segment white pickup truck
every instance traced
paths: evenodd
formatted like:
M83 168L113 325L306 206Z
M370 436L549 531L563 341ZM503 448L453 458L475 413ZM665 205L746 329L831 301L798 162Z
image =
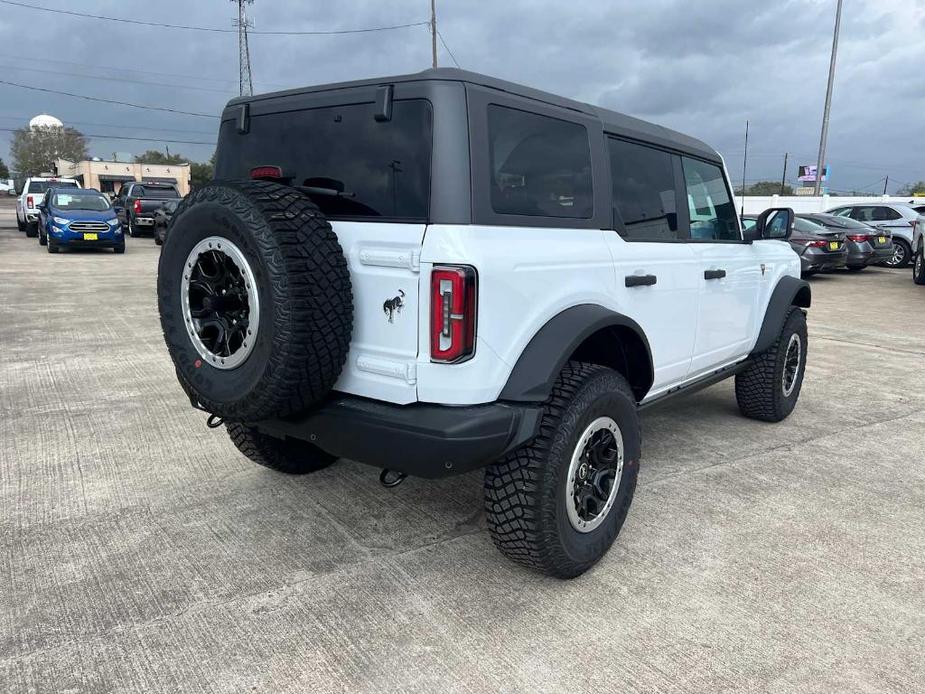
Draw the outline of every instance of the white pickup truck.
M38 235L38 225L39 211L37 207L42 200L47 190L54 187L70 187L81 188L80 183L76 180L71 178L49 177L31 177L26 179L21 193L17 199L16 208L17 227L19 231L25 231L28 237L35 239Z
M211 413L210 425L224 422L236 447L257 463L292 474L316 471L343 457L383 468L382 482L394 485L406 475L435 478L484 468L485 511L492 539L506 556L553 576L576 577L603 556L620 531L634 494L641 455L639 409L733 376L739 409L748 417L774 422L789 416L799 396L806 363L809 286L800 279L800 260L787 243L794 217L791 209L768 210L743 234L721 155L699 140L626 116L471 72L441 68L412 75L316 87L232 100L221 115L215 181L188 196L177 208L159 261L159 312L167 346L190 404Z

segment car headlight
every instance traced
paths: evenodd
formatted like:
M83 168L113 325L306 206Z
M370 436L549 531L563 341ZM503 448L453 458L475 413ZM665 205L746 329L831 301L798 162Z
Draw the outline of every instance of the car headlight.
M70 223L68 219L67 219L56 217L52 217L54 223L60 226L65 226Z
M110 226L115 227L119 226L120 222L117 218L113 218L113 219L108 220L108 222Z

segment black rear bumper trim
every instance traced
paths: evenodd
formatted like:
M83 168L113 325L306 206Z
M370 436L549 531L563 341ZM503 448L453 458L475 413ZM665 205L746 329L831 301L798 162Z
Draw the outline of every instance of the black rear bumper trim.
M497 402L483 405L451 406L423 403L397 405L346 395L337 395L304 416L282 420L270 420L254 423L260 431L281 438L289 437L309 442L332 455L424 478L440 478L463 473L482 467L529 441L537 434L542 407L517 403Z

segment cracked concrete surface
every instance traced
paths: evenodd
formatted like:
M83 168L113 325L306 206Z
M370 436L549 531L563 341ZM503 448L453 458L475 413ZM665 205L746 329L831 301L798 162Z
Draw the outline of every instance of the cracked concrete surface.
M157 250L151 239L129 239L125 257L104 253L49 254L16 230L9 207L0 210L0 687L10 692L341 692L428 691L921 692L925 668L925 290L912 284L909 273L879 270L813 279L810 358L801 402L791 419L776 426L739 417L730 382L643 413L644 453L641 482L624 531L603 563L571 583L546 579L513 566L496 553L483 527L479 474L436 482L409 480L395 491L380 488L375 470L345 460L311 477L284 477L250 464L184 400L158 331L154 289Z

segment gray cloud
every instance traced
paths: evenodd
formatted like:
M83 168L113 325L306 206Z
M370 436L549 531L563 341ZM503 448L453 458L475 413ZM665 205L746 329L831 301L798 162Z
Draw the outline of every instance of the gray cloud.
M791 152L791 180L797 164L815 162L834 14L835 0L645 0L604 2L600 0L511 0L504 2L437 0L441 32L462 66L636 115L705 139L725 154L735 180L740 178L744 120L751 121L749 179L779 179L784 151ZM237 49L235 35L148 28L44 13L0 5L0 67L5 79L104 97L216 114L237 89ZM925 56L925 0L878 0L877 4L846 0L828 149L835 188L877 188L877 179L887 175L896 183L924 178L925 92L920 74ZM416 71L430 65L430 41L426 27L345 36L251 37L255 88L262 92L284 87ZM214 141L215 120L147 112L0 87L0 128L17 127L25 116L47 111L77 126L88 133ZM341 0L336 3L256 0L251 10L258 30L350 28L427 20L430 6L426 0L385 3L368 0ZM222 0L160 0L156 3L85 2L77 11L230 28L234 5ZM161 144L94 139L91 151L104 156L116 150L137 152ZM204 161L211 154L212 146L175 144L170 149ZM91 74L106 80L27 71L24 67ZM118 76L173 85L157 86L128 83ZM7 158L8 133L0 131L0 154ZM441 46L441 64L452 64Z

